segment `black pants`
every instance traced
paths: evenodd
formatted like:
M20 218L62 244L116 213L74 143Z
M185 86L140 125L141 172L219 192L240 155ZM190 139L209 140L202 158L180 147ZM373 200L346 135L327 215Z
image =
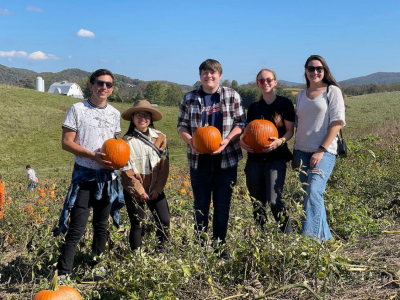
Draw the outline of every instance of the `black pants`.
M225 169L221 168L222 154L218 155L200 155L197 169L190 168L190 175L194 198L195 231L198 233L207 232L208 228L209 214L211 199L213 199L214 212L213 219L213 238L215 241L220 240L221 244L224 244L226 239L228 224L231 199L233 188L237 180L237 165L233 167Z
M96 188L96 182L94 181L84 183L80 186L75 203L70 213L70 221L64 243L61 248L61 254L59 257L57 266L59 275L68 274L72 272L76 247L78 243L85 231L90 212L90 208L93 207L93 223L92 223L94 232L92 246L92 255L97 256L104 252L107 240L108 219L111 208L111 203L108 202L106 195L106 186L103 191L102 200L96 200L94 196Z
M145 218L145 214L144 207L145 203L141 203L132 198L129 193L124 190L124 197L127 209L131 224L131 228L130 232L129 239L130 246L132 250L138 249L141 245L142 228L141 224ZM160 244L163 244L168 237L169 233L170 220L170 216L168 204L164 192L162 192L157 199L151 200L146 203L154 218L155 223L157 228L156 232L156 236Z
M267 204L270 206L275 219L280 225L281 232L290 233L293 231L290 221L286 213L284 204L282 201L282 192L285 181L286 173L286 161L284 160L273 161L271 162L247 160L245 169L246 179L246 183L250 196L254 198L253 203L254 209L253 213L256 221L262 228L267 221L267 213L266 208ZM284 220L280 220L282 216Z

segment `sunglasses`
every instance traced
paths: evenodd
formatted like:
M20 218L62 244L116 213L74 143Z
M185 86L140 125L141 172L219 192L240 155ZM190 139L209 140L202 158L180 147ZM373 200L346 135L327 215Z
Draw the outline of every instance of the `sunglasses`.
M306 68L309 73L311 73L315 72L316 69L318 73L322 73L324 71L324 67L322 66L316 66L318 67L311 66L307 66Z
M113 82L104 81L100 80L95 80L94 84L95 83L98 87L103 87L104 85L105 84L107 88L107 89L111 89L113 86Z
M140 113L135 113L134 115L138 117L138 118L142 118L149 119L151 118L151 114L147 113L144 114Z
M267 77L269 78L262 79L258 79L258 81L257 81L260 85L264 85L266 81L269 85L270 84L276 79L273 77Z

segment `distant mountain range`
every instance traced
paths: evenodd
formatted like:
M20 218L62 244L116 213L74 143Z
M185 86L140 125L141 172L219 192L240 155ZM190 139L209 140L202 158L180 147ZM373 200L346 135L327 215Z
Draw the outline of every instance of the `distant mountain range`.
M396 83L400 82L400 72L377 72L372 74L365 76L355 78L347 79L349 80L340 81L339 84L342 87L347 87L351 85L375 84L385 84Z
M0 84L6 84L24 87L35 87L36 77L42 77L45 82L45 91L47 91L50 85L55 82L59 82L65 80L72 82L76 82L79 84L83 84L85 79L92 73L78 69L67 69L56 73L46 72L38 73L27 69L15 68L10 68L0 64ZM382 84L396 83L400 82L400 72L378 72L369 75L350 79L338 82L341 87L347 87L351 85ZM115 74L115 76L120 88L131 88L138 90L142 84L146 84L146 81L131 78L123 75ZM304 84L280 80L279 81L280 83L288 87L297 87ZM188 91L192 89L192 86L180 84L177 85L184 91ZM157 81L167 84L172 84L172 82L161 80Z

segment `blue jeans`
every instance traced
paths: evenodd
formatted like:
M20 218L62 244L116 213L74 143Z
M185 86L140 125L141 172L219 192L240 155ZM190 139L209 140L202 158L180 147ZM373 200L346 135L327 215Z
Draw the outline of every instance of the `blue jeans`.
M237 176L237 166L226 169L221 169L221 155L200 155L197 169L190 168L190 175L194 198L195 230L199 233L203 231L207 233L208 225L208 221L211 199L211 194L213 197L214 214L213 223L213 236L214 240L220 240L224 245L227 231L232 190L232 186L236 184Z
M36 184L30 183L28 186L28 190L31 191L35 189L36 188Z
M288 233L292 233L292 227L288 218L285 212L285 206L281 199L282 199L282 192L285 181L286 171L286 160L281 160L269 162L261 161L255 161L248 159L245 167L246 183L250 196L256 200L252 199L254 209L253 214L256 221L262 228L267 220L266 204L268 203L271 208L275 220L280 224L280 228L282 232ZM280 216L284 217L284 219L281 223Z
M312 169L309 168L309 162L313 153L305 152L299 150L295 150L295 155L296 165L299 166L302 164L304 170L307 174L300 173L300 179L301 183L308 183L304 188L306 192L304 196L304 210L307 217L302 219L302 229L301 233L305 233L306 236L310 236L318 238L319 241L325 240L326 241L333 237L332 236L327 221L326 211L324 203L323 194L325 192L326 184L331 174L335 164L336 156L330 153L325 153L316 168Z

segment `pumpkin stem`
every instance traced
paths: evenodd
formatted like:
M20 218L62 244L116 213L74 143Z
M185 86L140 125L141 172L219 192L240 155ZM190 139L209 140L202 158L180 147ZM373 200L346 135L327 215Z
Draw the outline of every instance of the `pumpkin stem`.
M208 127L210 125L207 123L205 123L204 127Z
M58 282L58 271L57 268L54 272L54 274L52 280L50 284L50 290L55 291L57 291L59 289Z

